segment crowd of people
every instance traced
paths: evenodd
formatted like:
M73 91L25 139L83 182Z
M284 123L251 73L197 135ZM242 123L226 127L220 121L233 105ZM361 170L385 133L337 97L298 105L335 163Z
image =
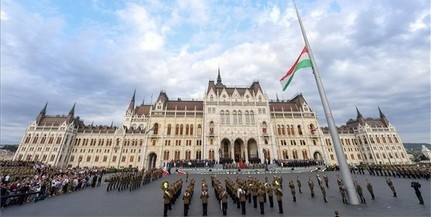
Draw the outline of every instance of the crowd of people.
M274 163L281 167L309 167L313 166L324 165L324 163L323 161L319 161L312 159L274 159Z
M215 167L213 166L217 163L216 162L215 160L204 160L196 159L194 160L173 160L169 162L165 163L164 163L163 167L174 167L189 168L200 167L198 168L207 167Z
M96 187L101 185L102 178L106 171L105 168L69 168L67 169L51 167L50 165L39 162L21 161L1 161L0 164L1 196L1 207L2 209L8 206L8 205L17 204L21 205L25 203L42 200L48 197L53 197L62 195L77 191L82 190L88 187Z

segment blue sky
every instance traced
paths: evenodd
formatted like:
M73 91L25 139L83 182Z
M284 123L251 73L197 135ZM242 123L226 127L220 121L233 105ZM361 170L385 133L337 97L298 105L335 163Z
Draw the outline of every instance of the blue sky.
M286 92L281 91L280 78L294 61L304 44L291 1L214 1L183 0L173 1L43 0L1 0L1 144L18 144L26 128L34 119L46 102L48 102L48 115L66 114L76 102L76 112L86 124L119 125L135 88L138 102L155 100L161 90L165 90L170 98L189 98L199 99L203 97L208 80L215 79L220 66L223 83L232 86L247 86L258 79L269 98L289 99L301 92L312 108L317 112L321 126L326 126L321 104L312 73L297 74ZM351 118L356 118L356 106L365 117L378 117L379 106L400 134L403 142L420 142L431 143L430 132L430 2L425 0L414 1L390 0L339 1L335 0L307 1L298 0L297 4L323 81L336 123L341 125Z

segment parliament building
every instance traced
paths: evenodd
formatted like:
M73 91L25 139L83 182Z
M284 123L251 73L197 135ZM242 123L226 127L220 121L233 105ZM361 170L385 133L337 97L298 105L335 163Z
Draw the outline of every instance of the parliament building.
M337 164L337 158L328 128L320 126L316 114L308 104L301 93L289 100L270 100L257 80L247 87L238 87L223 85L219 69L216 81L209 80L203 99L195 100L170 99L165 91L161 91L154 104L136 104L134 92L124 116L121 126L86 125L75 113L75 104L67 115L47 115L47 103L26 130L13 160L40 161L55 166L62 167L89 166L123 168L129 167L148 168L158 167L173 160L213 160L217 162L227 160L238 162L270 162L274 159L312 159L330 164ZM358 109L356 119L349 119L345 125L337 127L341 143L348 163L353 164L367 163L372 164L406 164L411 163L399 135L380 109L378 108L379 118L364 118Z

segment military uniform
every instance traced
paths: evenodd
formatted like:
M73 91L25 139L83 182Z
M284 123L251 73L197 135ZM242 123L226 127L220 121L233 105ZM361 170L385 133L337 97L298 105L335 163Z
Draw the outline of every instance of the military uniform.
M326 193L325 185L322 183L321 182L320 187L325 204L327 202Z
M311 179L310 177L308 180L308 185L310 190L311 196L312 197L314 198L315 197L314 190L314 183Z
M188 212L191 199L191 195L189 191L187 189L184 194L182 200L183 198L184 206L184 216L188 216Z
M261 188L260 187L257 193L258 195L258 199L260 207L260 214L264 214L264 204L265 200L264 202L265 193L263 185Z
M282 214L283 214L283 208L282 201L283 193L281 188L278 188L277 187L278 186L273 186L276 188L277 188L277 189L274 190L277 200L279 209L279 213Z
M387 186L388 185L393 193L393 197L397 197L396 191L392 181L388 176L386 179Z
M201 196L202 197L200 197L202 201L203 212L203 216L207 216L207 211L208 201L209 195L207 190L205 188L203 191L202 189Z
M373 201L375 198L375 196L373 192L373 187L371 183L367 178L366 181L366 185L367 189L371 195Z
M290 181L289 182L289 188L290 188L293 201L294 202L296 202L296 194L294 182L292 180Z

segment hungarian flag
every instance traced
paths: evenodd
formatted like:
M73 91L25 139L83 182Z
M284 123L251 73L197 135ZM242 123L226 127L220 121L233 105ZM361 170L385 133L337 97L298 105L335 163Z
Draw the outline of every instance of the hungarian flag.
M162 170L162 174L165 175L169 175L169 172L165 169L163 168Z
M181 170L179 170L178 169L177 174L184 175L187 173Z
M296 72L297 71L303 68L312 67L312 65L309 57L307 48L305 47L304 47L301 53L293 65L289 70L280 80L282 87L283 91L285 91L293 78Z

